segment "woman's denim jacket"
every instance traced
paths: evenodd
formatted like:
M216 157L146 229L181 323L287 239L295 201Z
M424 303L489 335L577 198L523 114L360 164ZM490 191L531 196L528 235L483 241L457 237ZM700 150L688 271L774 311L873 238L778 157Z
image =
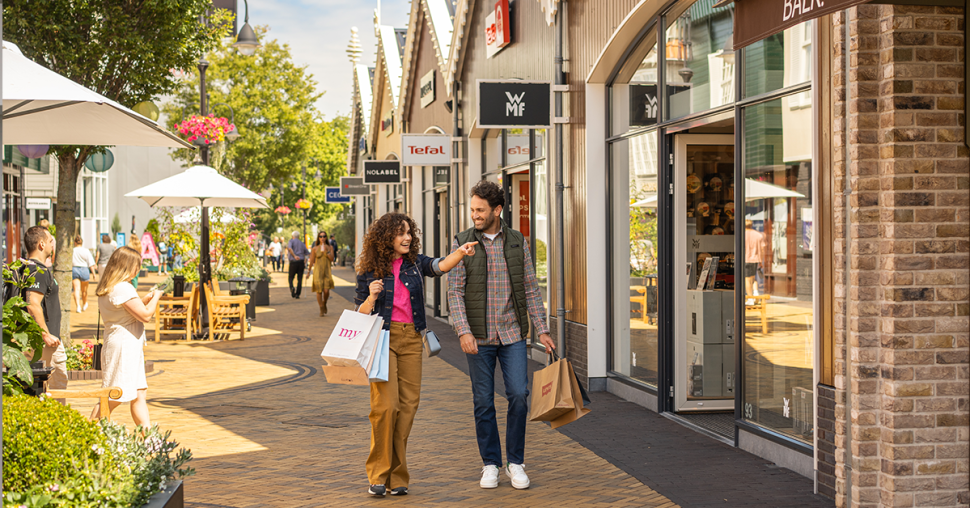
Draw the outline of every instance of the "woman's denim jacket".
M413 321L416 331L423 331L426 327L423 277L439 277L444 273L439 269L440 258L433 258L418 254L417 265L404 258L399 276L401 282L409 289ZM391 320L394 297L394 274L389 274L383 278L383 291L378 298L370 314L379 314L383 319L383 328L389 331ZM369 285L378 278L371 272L357 274L357 281L355 303L358 308L362 305L369 295Z

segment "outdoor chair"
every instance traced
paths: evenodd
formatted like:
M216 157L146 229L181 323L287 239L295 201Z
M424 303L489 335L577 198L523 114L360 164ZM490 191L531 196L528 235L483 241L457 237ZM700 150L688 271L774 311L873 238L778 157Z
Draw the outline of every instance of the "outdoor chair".
M53 399L67 399L96 398L100 400L101 416L109 421L111 420L111 409L108 402L110 398L118 399L122 396L123 392L120 387L108 387L86 390L66 390L52 389L47 391Z
M184 334L187 341L191 339L197 327L197 312L195 308L198 297L198 287L197 285L190 290L187 296L177 297L170 295L164 295L159 299L155 314L155 342L161 341L161 334ZM176 325L177 320L181 320L183 325Z
M768 334L767 317L767 305L770 295L766 294L761 295L750 295L745 298L748 300L753 300L753 303L745 305L746 310L751 310L758 311L760 315L762 334Z
M209 316L209 340L215 340L215 334L227 334L233 332L233 326L239 325L239 339L244 341L246 328L246 306L250 300L250 295L222 296L214 295L212 287L219 283L214 280L204 286L205 294Z

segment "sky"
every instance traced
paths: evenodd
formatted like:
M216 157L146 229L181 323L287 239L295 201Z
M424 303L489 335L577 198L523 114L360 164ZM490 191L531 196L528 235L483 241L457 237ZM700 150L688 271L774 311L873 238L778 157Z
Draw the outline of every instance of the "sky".
M326 91L316 105L327 120L339 114L347 115L351 109L352 79L352 66L346 53L353 25L357 27L362 51L361 64L375 65L376 43L373 19L378 0L248 0L250 25L269 25L270 31L266 36L289 44L292 56L297 65L307 65L317 84L317 92ZM399 28L407 28L411 0L381 0L381 23ZM245 9L243 1L238 0L239 26L241 26Z

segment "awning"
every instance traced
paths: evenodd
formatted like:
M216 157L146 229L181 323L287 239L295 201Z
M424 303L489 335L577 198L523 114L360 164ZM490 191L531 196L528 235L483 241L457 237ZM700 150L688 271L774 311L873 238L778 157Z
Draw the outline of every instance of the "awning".
M735 5L734 30L734 50L739 49L786 29L801 23L864 3L870 0L736 0ZM729 4L732 0L719 0L714 7L720 7Z

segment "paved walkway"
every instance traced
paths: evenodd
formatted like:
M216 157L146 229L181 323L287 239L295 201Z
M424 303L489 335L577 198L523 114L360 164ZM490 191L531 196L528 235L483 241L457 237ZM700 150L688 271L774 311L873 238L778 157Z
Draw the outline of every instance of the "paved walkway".
M283 274L276 275L271 293L272 306L260 308L252 335L242 342L148 342L145 357L155 361L155 372L148 377L151 417L194 453L197 475L186 480L186 507L199 508L374 506L390 502L410 505L579 506L832 506L827 500L811 495L811 482L789 471L767 466L765 461L701 436L657 415L605 393L593 394L594 412L557 432L541 422L528 424L526 464L533 486L524 492L512 489L505 477L497 490L479 489L480 466L471 411L470 387L460 353L452 354L457 343L444 324L435 321L449 354L425 360L421 405L410 440L411 494L405 498L374 499L365 494L367 483L363 465L369 448L368 398L366 387L327 384L319 367L321 350L340 312L353 306L342 294L347 296L352 273L347 269L334 271L343 287L331 298L331 316L319 318L312 292L298 300L290 299ZM97 315L93 303L87 312L75 317L75 339L93 336ZM132 425L126 405L115 411L116 420ZM86 413L92 404L78 399L73 405ZM71 388L101 385L97 382L73 382ZM497 396L498 414L504 415L504 400Z

